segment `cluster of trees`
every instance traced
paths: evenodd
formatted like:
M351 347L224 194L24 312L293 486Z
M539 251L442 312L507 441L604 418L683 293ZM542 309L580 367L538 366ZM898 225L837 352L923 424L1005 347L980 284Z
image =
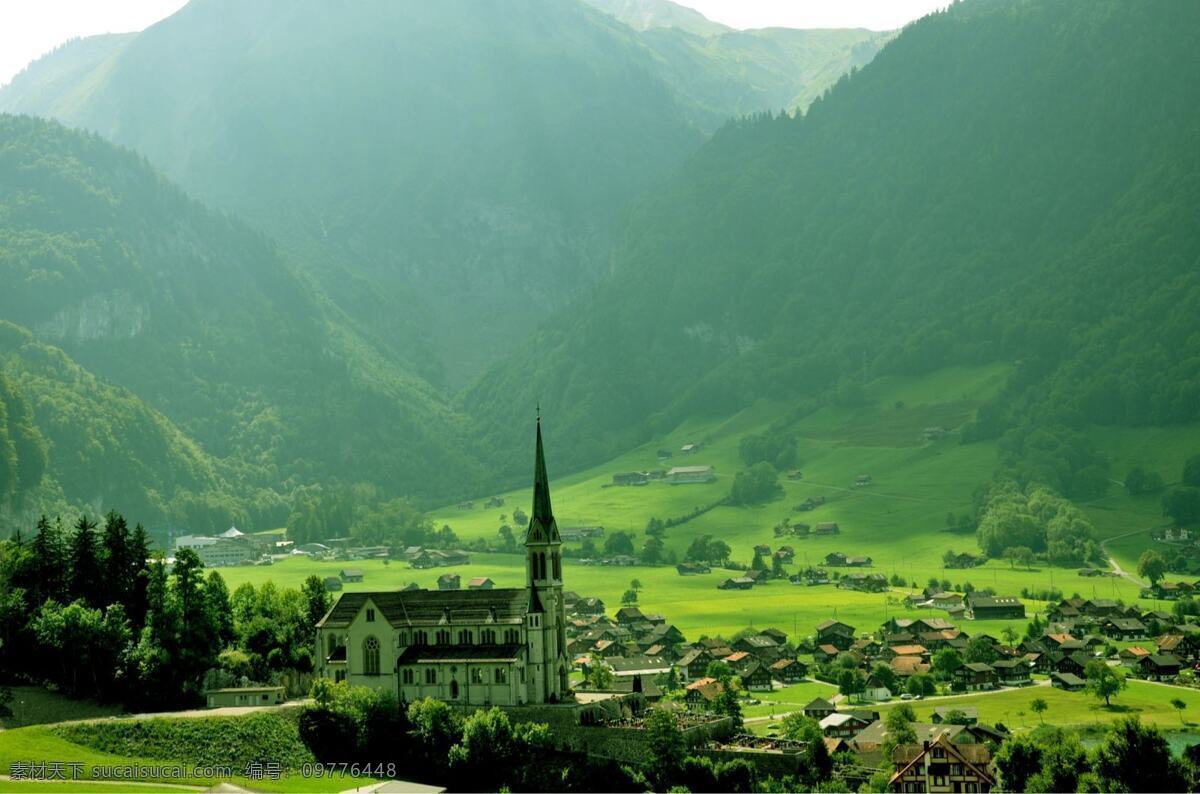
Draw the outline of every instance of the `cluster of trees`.
M14 497L19 497L40 483L48 464L48 447L45 439L36 426L28 398L0 371L0 507Z
M131 528L119 513L108 513L102 527L84 515L70 530L43 517L31 539L17 535L0 545L0 670L6 675L55 684L70 695L123 701L131 706L151 710L198 703L207 684L235 681L266 682L289 670L310 671L315 625L331 603L320 578L312 576L300 591L242 585L231 595L218 571L206 572L195 551L180 549L170 572L161 558L153 555L143 526Z
M1162 498L1162 511L1164 516L1168 516L1180 524L1188 524L1200 521L1200 454L1189 458L1184 465L1179 486L1167 491Z
M1084 747L1075 733L1053 726L1042 726L1032 731L1014 733L999 748L994 759L1004 790L1018 792L1095 791L1192 791L1200 781L1197 763L1200 757L1191 747L1184 757L1173 755L1166 738L1156 727L1141 724L1136 716L1117 721L1102 741L1090 750Z
M794 434L769 431L759 434L750 434L743 436L739 443L739 456L745 467L750 467L762 462L768 463L778 470L794 468L798 463L798 459L796 438Z
M697 537L690 543L685 555L686 561L718 565L723 565L728 562L732 551L727 543L711 535L705 534Z
M1030 559L1028 552L1043 552L1050 563L1057 565L1074 566L1101 560L1102 556L1090 522L1078 508L1047 486L1035 483L1023 487L1015 480L999 479L981 494L978 507L977 543L991 557L1007 556L1014 559Z
M778 472L772 464L765 462L760 462L752 465L736 474L730 490L729 503L733 505L749 505L762 503L782 496L783 490L779 482Z

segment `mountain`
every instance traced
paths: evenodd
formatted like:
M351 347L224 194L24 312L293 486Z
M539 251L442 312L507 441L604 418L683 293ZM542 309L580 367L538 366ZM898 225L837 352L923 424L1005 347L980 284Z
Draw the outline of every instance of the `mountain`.
M129 38L77 41L38 61L0 92L0 110L47 116L131 147L200 200L234 212L276 239L289 257L310 272L356 332L432 384L459 387L501 357L545 316L587 292L608 273L613 230L629 201L664 179L730 115L796 104L875 52L873 34L760 32L701 38L677 27L640 31L575 0L447 0L435 3L193 0L178 13ZM666 3L655 7L672 19L703 17Z
M259 487L284 495L292 487L311 482L373 483L390 495L447 496L482 473L476 460L465 452L464 422L431 387L358 336L337 309L292 268L265 237L189 198L133 153L98 138L37 119L0 115L0 281L0 318L32 330L38 341L60 348L87 373L124 388L175 424L192 444L226 465L241 494ZM60 474L69 499L93 502L107 491ZM138 433L145 417L128 420L114 438ZM211 478L185 487L220 488ZM93 419L78 414L81 433ZM127 477L132 482L159 482L153 477ZM173 498L169 488L160 496L165 504Z
M665 0L585 0L588 4L617 19L634 30L641 32L657 28L671 28L681 30L699 36L710 36L729 32L731 28L713 21L694 9Z
M480 380L463 401L501 447L512 417L490 396L499 393L540 400L567 428L569 465L598 459L692 415L727 413L761 396L789 401L801 412L824 402L854 403L864 381L879 374L925 372L947 365L1003 360L1019 362L1008 390L976 420L973 438L1006 433L1006 451L1028 456L1068 454L1063 432L1093 423L1171 424L1200 416L1200 360L1195 357L1200 301L1200 147L1200 85L1194 79L1200 59L1187 34L1200 20L1200 7L1163 0L1143 3L962 2L905 28L875 59L798 117L756 118L725 127L668 183L636 206L614 257L613 276L598 293L545 323L523 350ZM1067 487L1089 461L1069 460L1043 478Z

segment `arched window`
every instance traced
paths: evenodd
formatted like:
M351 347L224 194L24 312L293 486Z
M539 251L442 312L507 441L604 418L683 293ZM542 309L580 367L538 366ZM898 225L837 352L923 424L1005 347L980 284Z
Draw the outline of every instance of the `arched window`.
M553 573L554 579L561 579L561 564L559 552L554 552L552 556Z
M469 645L473 644L473 636L471 630L460 630L458 638L459 645Z
M511 628L505 630L505 642L509 644L520 644L519 632L516 628Z
M439 629L436 633L436 643L440 645L451 644L451 632L447 629Z
M373 636L365 639L363 643L363 673L366 675L378 675L380 672L380 645L378 640Z
M544 552L538 554L539 560L539 579L545 579L547 570L546 561L546 556Z
M480 637L481 644L492 645L496 643L496 632L492 629L482 629Z
M422 630L414 631L413 638L413 644L419 646L423 646L428 644L428 636L426 631Z
M408 643L408 637L407 632L401 631L398 636L398 647L405 647Z

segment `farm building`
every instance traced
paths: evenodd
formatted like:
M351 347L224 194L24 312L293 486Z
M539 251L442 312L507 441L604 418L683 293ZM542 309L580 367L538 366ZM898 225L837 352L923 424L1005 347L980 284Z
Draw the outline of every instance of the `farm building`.
M670 468L667 473L665 478L668 483L673 485L682 484L705 483L713 482L716 478L715 469L710 464L701 466L683 466Z
M361 568L348 568L340 570L338 576L343 582L352 583L362 582L364 578L364 574Z
M840 533L840 528L837 522L818 522L813 529L813 533L817 535L835 535Z
M468 590L490 590L494 588L494 581L488 577L475 577L468 581Z
M965 599L966 610L972 619L1025 619L1025 605L1019 598L1008 596L986 596L971 592Z
M459 574L444 574L438 577L437 583L439 590L458 590L461 586L461 580Z

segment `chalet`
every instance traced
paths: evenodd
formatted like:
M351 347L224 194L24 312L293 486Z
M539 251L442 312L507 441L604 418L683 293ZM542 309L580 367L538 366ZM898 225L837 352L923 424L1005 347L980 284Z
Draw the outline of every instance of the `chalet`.
M675 485L682 484L705 483L713 482L716 478L715 469L710 465L703 466L684 466L674 467L668 470L665 479L668 484Z
M1059 673L1055 672L1050 675L1051 684L1053 687L1063 689L1067 691L1076 691L1085 689L1087 681L1075 674L1069 673Z
M808 703L802 708L802 712L805 716L819 721L832 714L836 711L834 704L822 698L816 698Z
M685 635L676 627L672 624L663 623L654 626L648 635L656 642L669 646L674 646L682 644L687 641Z
M961 650L966 647L968 639L964 633L956 629L944 629L939 631L928 631L922 632L917 636L918 642L931 651L936 651L948 647Z
M1121 610L1121 605L1115 601L1110 599L1092 599L1084 602L1081 610L1082 614L1093 617L1100 618L1108 617Z
M743 576L744 577L728 578L717 584L717 589L728 590L749 590L753 588L754 584L754 580Z
M771 674L768 668L756 660L751 660L743 669L739 674L744 686L748 689L770 689L773 687Z
M323 581L326 591L330 592L334 592L342 590L342 581L337 577L331 576L329 577L324 577Z
M818 644L831 644L839 650L845 650L849 648L855 639L855 627L836 620L826 620L816 625L816 636Z
M840 552L831 552L825 556L826 565L830 567L845 567L847 558L845 554Z
M928 600L931 606L936 609L949 609L953 607L962 605L964 597L960 594L951 592L939 592L930 596Z
M868 556L847 556L845 564L848 567L871 567L873 563L872 558Z
M676 664L677 669L681 670L688 679L697 679L705 676L708 666L716 659L707 649L695 648L685 653Z
M821 644L816 647L812 654L815 661L819 664L828 663L834 661L841 652L838 648L831 644Z
M361 568L348 568L340 570L338 575L340 580L344 583L355 583L362 582L364 578L364 574Z
M1170 654L1153 654L1140 660L1138 670L1141 677L1153 681L1173 681L1182 668L1182 661L1177 657Z
M459 590L461 586L461 580L459 574L444 574L439 576L437 581L438 589L443 591L450 590Z
M688 562L677 564L676 568L679 575L684 576L704 574L712 572L709 566L702 563Z
M934 708L930 721L935 724L942 724L949 718L957 718L958 720L955 724L972 725L978 723L978 708L973 706L939 706Z
M604 602L601 599L593 597L586 597L580 599L575 606L575 613L582 615L603 615L606 611Z
M1002 686L1025 686L1032 683L1031 672L1031 664L1023 659L1004 659L991 663L997 677L997 683Z
M795 659L785 658L777 661L772 664L769 669L772 676L785 684L796 683L803 680L807 675L807 668L805 664Z
M1054 672L1063 673L1069 673L1081 676L1083 675L1087 664L1090 660L1085 653L1078 651L1068 655L1061 652L1050 653L1046 655L1051 657L1051 667Z
M490 590L494 588L495 582L489 577L476 577L469 580L468 585L468 590Z
M889 780L889 789L894 792L990 792L997 782L990 771L991 753L986 744L954 744L943 734L931 743L897 745L893 750L891 760L896 771Z
M756 584L765 584L770 578L770 572L763 570L750 569L745 571L743 576Z
M1121 650L1118 655L1121 665L1131 669L1139 669L1141 659L1149 657L1151 655L1150 651L1145 648L1138 646L1131 646Z
M1010 596L986 596L976 593L971 593L965 598L967 614L973 619L1025 619L1025 606L1018 598Z
M690 710L707 710L724 690L723 685L713 677L705 677L688 684L685 688L684 702Z
M881 656L884 660L888 661L899 656L912 656L920 658L924 658L928 656L928 651L924 646L916 644L910 645L902 645L890 646L882 650Z
M754 553L758 555L767 556L771 555L771 550L769 546L765 544L759 544L754 546Z
M762 635L768 637L775 641L777 645L783 646L787 644L787 634L783 631L773 627L764 628L760 633Z
M1190 635L1172 633L1162 635L1156 642L1157 651L1161 654L1171 654L1180 658L1191 659L1196 658L1200 643Z
M650 480L649 473L644 471L636 472L625 472L612 475L612 484L615 486L640 486L647 485Z
M625 677L646 675L651 676L668 673L671 665L662 659L643 656L632 656L630 657L610 657L607 662L616 677Z
M735 650L746 652L763 662L772 663L783 656L783 649L770 637L763 635L753 635L740 638L733 646Z
M819 721L823 736L837 738L849 738L853 737L870 725L875 720L870 717L870 713L845 712L834 712Z
M797 512L805 512L813 510L825 503L826 499L822 496L816 497L808 497L805 501L794 506L793 510ZM838 534L834 531L826 532L821 534Z
M982 691L996 688L997 682L997 674L990 664L976 662L964 664L954 672L952 680L956 688L967 691Z
M802 584L808 586L812 586L828 584L830 580L828 572L820 568L808 567L802 571L789 577L790 581L794 584Z
M836 535L840 533L840 526L835 522L817 522L813 528L813 533L816 535Z
M781 564L790 564L794 561L795 551L793 547L789 546L783 546L776 550L773 555L773 558L779 560Z
M855 483L855 487L864 487L870 485L872 481L871 475L860 475L856 477Z
M930 664L922 661L920 657L912 656L897 656L888 663L891 670L899 677L907 677L918 674L928 673L930 670Z
M850 649L862 654L865 658L872 659L876 658L882 655L884 647L879 641L869 637L865 637L857 640L851 644Z
M644 620L643 614L638 607L623 607L616 612L614 617L618 625L628 626Z
M1101 625L1105 635L1116 640L1131 640L1143 638L1147 635L1147 628L1140 620L1132 618L1106 618Z

